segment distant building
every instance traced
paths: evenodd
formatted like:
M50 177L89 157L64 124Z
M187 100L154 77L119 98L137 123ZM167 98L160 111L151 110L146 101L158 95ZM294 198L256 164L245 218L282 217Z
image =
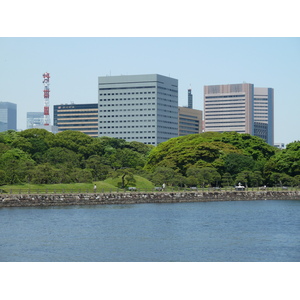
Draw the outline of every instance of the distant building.
M240 133L246 133L260 137L265 140L268 144L273 145L274 141L274 92L272 88L255 88L253 84L244 83L242 84L234 84L220 85L204 86L204 115L205 131L214 131L218 132L233 131Z
M169 139L178 136L178 80L176 79L156 74L149 74L145 75L107 76L98 78L99 126L99 136L107 136L122 139L129 141L136 141L148 144L156 145Z
M93 103L91 104L68 104L54 105L54 125L58 127L58 132L69 130L79 131L93 137L98 137L98 103Z
M281 150L286 148L285 144L283 143L274 143L274 146L279 149Z
M36 127L44 124L44 113L42 112L27 112L27 129L36 128Z
M271 88L256 88L255 86L254 91L254 135L263 138L269 145L274 145L274 90Z
M17 130L17 105L13 103L9 102L0 102L0 132L6 131L11 129L12 130Z
M185 107L179 107L178 119L179 127L179 131L178 136L183 136L191 134L197 134L202 133L202 111Z
M204 86L204 109L205 131L214 131L218 132L233 131L240 133L245 133L254 134L254 104L253 100L254 94L254 84L243 83L245 84L236 84L220 85Z
M267 124L263 122L254 122L254 133L253 135L261 138L265 141L269 140L268 139L268 124Z
M53 125L47 125L41 124L43 125L35 125L35 127L33 128L44 129L50 132L55 134L58 133L58 127Z

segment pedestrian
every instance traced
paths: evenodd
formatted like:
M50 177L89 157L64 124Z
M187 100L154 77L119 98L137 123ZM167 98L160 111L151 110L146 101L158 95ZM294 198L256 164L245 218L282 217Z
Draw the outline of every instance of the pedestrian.
M94 187L94 191L96 194L97 187L95 183Z

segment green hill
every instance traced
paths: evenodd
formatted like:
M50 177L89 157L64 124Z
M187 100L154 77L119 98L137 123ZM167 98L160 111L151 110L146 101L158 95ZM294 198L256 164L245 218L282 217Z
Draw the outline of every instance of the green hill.
M104 181L99 181L91 183L81 183L59 184L26 184L10 185L6 185L0 186L1 191L7 193L20 193L24 194L31 193L62 193L60 192L67 193L69 192L74 193L89 193L94 192L94 183L97 187L97 192L103 192L118 191L118 182L120 182L120 178L111 179L113 178L109 178ZM134 177L136 181L134 186L138 189L145 191L146 190L153 190L153 184L146 179L140 176L135 175Z

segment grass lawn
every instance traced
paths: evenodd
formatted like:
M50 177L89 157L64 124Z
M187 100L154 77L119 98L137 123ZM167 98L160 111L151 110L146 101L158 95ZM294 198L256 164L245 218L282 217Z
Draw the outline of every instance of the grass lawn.
M17 194L22 193L67 193L71 192L72 193L90 193L94 192L94 183L97 187L97 192L107 192L120 190L118 188L118 184L122 180L119 178L111 179L113 178L109 178L104 181L100 181L91 183L81 183L59 184L28 184L8 185L0 186L0 192L9 193ZM145 178L138 176L134 176L136 181L135 185L137 189L144 191L153 189L153 184Z
M136 181L133 185L129 184L129 186L133 186L141 190L152 190L154 187L153 183L150 182L150 181L143 177L136 175L134 175L135 181ZM117 187L121 184L121 178L119 177L117 178L109 178L104 181L104 183L106 183L112 186Z

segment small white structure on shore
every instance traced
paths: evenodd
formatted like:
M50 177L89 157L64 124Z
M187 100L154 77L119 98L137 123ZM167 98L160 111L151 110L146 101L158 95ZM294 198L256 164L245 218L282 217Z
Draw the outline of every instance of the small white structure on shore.
M240 181L238 184L238 186L235 186L235 189L238 190L243 190L241 191L245 190L245 186L241 185Z

